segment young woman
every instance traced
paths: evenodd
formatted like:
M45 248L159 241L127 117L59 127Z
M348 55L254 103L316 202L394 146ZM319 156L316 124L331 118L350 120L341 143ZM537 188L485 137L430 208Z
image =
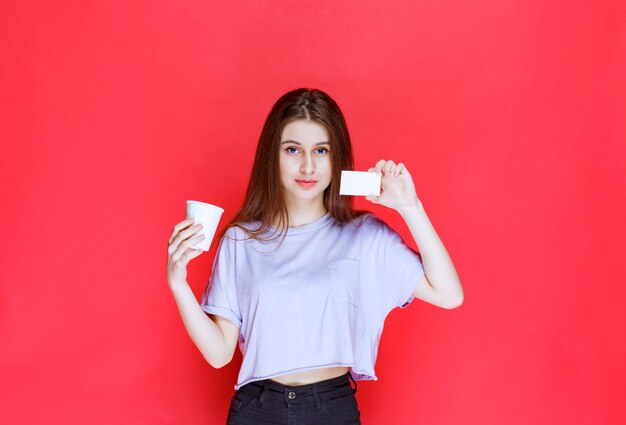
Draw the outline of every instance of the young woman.
M367 171L382 173L381 196L366 199L398 211L407 224L422 254L411 249L393 229L371 212L353 210L351 196L339 196L341 170L353 170L352 146L344 118L336 102L321 90L301 88L285 94L275 103L262 129L245 198L239 211L215 237L219 242L210 278L199 304L186 281L186 265L203 252L189 247L201 240L200 225L189 219L176 224L169 240L167 278L188 333L206 359L213 367L220 368L230 362L238 345L244 356L228 415L227 424L360 424L360 413L356 399L356 380L378 380L373 369L385 318L394 307L405 308L415 297L446 309L462 304L463 291L453 264L417 197L411 175L404 164L382 159Z

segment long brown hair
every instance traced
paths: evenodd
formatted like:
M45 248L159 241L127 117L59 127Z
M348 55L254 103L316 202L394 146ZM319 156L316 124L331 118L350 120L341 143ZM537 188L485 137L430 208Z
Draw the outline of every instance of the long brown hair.
M282 131L289 122L299 119L311 120L321 124L328 130L331 155L332 176L330 185L324 192L324 203L331 216L339 223L347 223L367 212L353 209L353 196L339 195L339 190L341 170L353 170L354 165L350 138L343 114L335 101L327 94L319 89L299 88L285 94L276 101L265 122L258 143L253 166L244 201L236 214L217 235L217 241L221 240L228 228L236 226L245 231L254 240L273 240L281 236L289 226L289 218L283 195L283 189L280 181L279 156ZM280 233L276 237L263 239L258 236L268 231L278 216ZM242 223L257 221L261 224L255 229L246 228Z

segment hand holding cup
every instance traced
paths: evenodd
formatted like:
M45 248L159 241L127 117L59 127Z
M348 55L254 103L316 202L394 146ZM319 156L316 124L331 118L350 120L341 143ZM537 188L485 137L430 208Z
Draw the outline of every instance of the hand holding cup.
M202 231L202 226L200 223L194 224L194 218L189 218L177 224L176 224L170 237L168 243L167 274L167 280L170 287L177 284L181 284L186 282L187 274L186 268L189 261L204 252L202 249L195 249L191 246L202 241L206 238Z
M218 206L203 202L191 200L186 200L186 219L175 226L169 241L168 248L167 279L170 287L175 284L186 282L187 273L186 268L189 261L209 249L224 210Z

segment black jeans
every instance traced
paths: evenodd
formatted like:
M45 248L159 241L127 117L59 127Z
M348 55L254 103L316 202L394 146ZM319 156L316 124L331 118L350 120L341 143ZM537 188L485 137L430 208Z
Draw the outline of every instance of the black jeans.
M360 413L355 395L357 388L356 383L349 372L343 375L314 383L296 386L286 386L270 379L255 381L248 383L237 390L231 400L227 421L227 425L278 424L293 425L342 424L360 424ZM354 390L350 383L350 379L354 384Z

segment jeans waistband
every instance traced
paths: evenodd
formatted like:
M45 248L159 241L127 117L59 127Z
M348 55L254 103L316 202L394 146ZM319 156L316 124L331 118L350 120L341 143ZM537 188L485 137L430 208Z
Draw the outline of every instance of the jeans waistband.
M318 393L323 393L333 391L338 388L344 387L351 380L354 384L353 393L357 392L357 386L356 382L352 376L350 370L348 372L340 376L320 381L313 383L294 386L284 385L268 378L263 380L253 381L240 388L243 392L257 394L265 389L283 394L292 392L299 396L305 396L314 392L314 390Z

